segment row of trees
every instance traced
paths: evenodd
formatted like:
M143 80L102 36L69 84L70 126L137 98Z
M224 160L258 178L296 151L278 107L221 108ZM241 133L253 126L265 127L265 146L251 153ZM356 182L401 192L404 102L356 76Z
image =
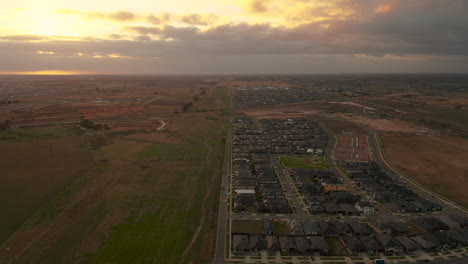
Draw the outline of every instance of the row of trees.
M98 130L105 129L109 129L109 127L107 124L101 125L102 124L97 124L90 120L83 117L80 117L80 127L88 129Z
M3 99L5 100L0 100L0 105L8 104L19 103L19 101L15 100Z
M5 120L4 122L0 123L0 131L1 131L11 128L11 120Z

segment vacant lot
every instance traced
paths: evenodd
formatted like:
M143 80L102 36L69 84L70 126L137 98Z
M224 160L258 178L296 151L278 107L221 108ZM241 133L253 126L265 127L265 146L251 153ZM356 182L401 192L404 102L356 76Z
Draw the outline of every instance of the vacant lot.
M258 220L232 220L231 225L231 232L234 233L241 233L258 234L262 234L264 233L264 229L262 221Z
M468 188L468 140L460 138L423 136L387 133L382 135L382 141L386 155L390 162L407 175L411 177L420 183L442 195L468 208L468 194L466 191Z
M53 197L66 186L72 182L86 171L92 164L91 157L85 148L79 147L83 142L81 138L75 137L62 137L64 138L17 141L0 141L0 149L2 153L0 157L0 167L2 171L0 175L0 209L3 217L0 217L0 243L10 235L33 213L44 203ZM28 135L35 135L37 129L23 132Z

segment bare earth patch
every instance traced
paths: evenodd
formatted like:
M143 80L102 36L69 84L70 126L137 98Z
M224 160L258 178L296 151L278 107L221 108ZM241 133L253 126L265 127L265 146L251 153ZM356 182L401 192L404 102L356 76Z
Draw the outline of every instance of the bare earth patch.
M467 153L468 141L460 138L410 135L394 133L386 133L381 136L386 155L390 162L403 172L417 181L444 196L466 207L468 206L468 194L466 191L468 188L468 157Z
M353 115L337 114L338 117L367 126L373 129L378 131L389 132L395 132L418 133L426 133L430 131L429 129L406 122L400 120L392 119L375 119L362 116L358 115Z

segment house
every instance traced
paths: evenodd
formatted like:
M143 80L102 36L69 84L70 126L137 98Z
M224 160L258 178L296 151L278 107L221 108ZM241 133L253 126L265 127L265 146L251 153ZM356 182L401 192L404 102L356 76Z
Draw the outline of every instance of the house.
M410 239L417 243L422 249L427 250L433 250L438 248L438 245L435 244L430 241L427 240L422 237L422 236L419 235L417 236L410 237Z
M248 235L246 235L234 234L232 237L232 250L234 254L242 255L243 254L250 252L250 246L249 239Z
M454 230L450 230L446 232L446 235L455 241L456 241L458 247L459 246L464 246L468 245L468 230L466 229L458 229Z
M279 239L280 248L282 253L285 254L291 254L295 252L297 252L297 248L295 244L294 239L290 236L280 236Z
M322 206L318 205L313 205L315 206L311 206L309 210L311 214L316 215L322 215L326 214L326 212L324 208Z
M322 236L312 236L314 237L310 237L309 239L311 246L311 251L315 253L320 253L321 255L325 255L329 253L330 249L324 237Z
M364 247L359 239L355 237L349 236L344 236L346 237L342 237L342 239L345 244L351 253L361 253L366 251L365 247Z
M388 235L392 233L392 230L388 224L380 222L374 221L369 221L369 227L371 227L373 231L377 234L384 234L384 235L388 234Z
M309 242L306 237L299 236L295 236L294 239L294 241L296 245L297 251L300 253L307 253L312 251L311 246Z
M268 249L267 248L267 244L265 239L266 238L261 235L251 235L250 238L250 248L252 252L256 253L260 251Z
M356 202L355 207L361 214L366 215L371 215L375 214L375 210L374 206L369 203L370 202L361 201L357 203Z
M435 218L443 223L451 229L457 229L461 228L461 227L460 223L454 220L448 216L444 215L438 215L433 217Z
M278 240L276 236L268 235L266 237L267 248L268 252L273 252L280 251L281 248L280 247Z
M441 232L435 231L437 232L431 232L422 234L421 236L426 240L431 242L437 246L439 248L453 248L457 246L457 241L446 235L446 232Z
M288 222L291 233L297 235L301 235L305 234L303 226L301 222L296 220L289 220Z
M318 223L313 221L304 221L302 224L304 229L304 233L308 236L315 236L320 234L320 229Z
M448 230L450 228L449 227L439 220L433 217L419 217L421 218L414 219L413 222L420 227L429 232L434 231Z
M337 205L339 204L333 203L323 203L322 205L325 210L326 213L330 215L338 214L342 214L343 213L342 209Z
M357 203L360 199L361 198L357 195L355 195L348 191L343 191L345 192L335 192L330 194L330 199L334 202L340 204L353 204Z
M402 246L395 241L389 234L377 234L375 237L376 239L382 246L386 255L393 255L393 254L402 252L403 250Z
M358 214L358 210L356 209L354 204L339 204L339 206L341 210L344 215L356 215Z
M337 231L334 224L330 222L323 221L319 221L318 223L322 235L326 237L337 237L338 235Z
M450 218L455 221L459 223L462 228L464 228L468 227L468 218L465 216L460 215L456 214L452 214L451 216L450 214Z
M369 254L375 254L383 251L383 248L381 244L377 242L377 241L375 238L371 237L360 237L359 239L364 247L366 252Z
M332 224L334 224L336 231L339 235L349 235L353 232L352 231L348 224L343 222L335 222Z
M402 247L404 251L405 252L409 254L414 254L422 248L421 246L412 240L405 236L398 236L394 238Z
M371 236L372 234L371 230L370 229L367 224L363 223L355 222L351 222L349 223L348 223L352 230L354 234L358 235L359 236Z
M262 219L263 223L264 233L268 235L271 235L276 234L276 230L275 225L273 220L267 219Z
M391 233L394 235L404 235L409 233L410 231L410 229L406 223L397 221L389 221L385 223L391 228Z

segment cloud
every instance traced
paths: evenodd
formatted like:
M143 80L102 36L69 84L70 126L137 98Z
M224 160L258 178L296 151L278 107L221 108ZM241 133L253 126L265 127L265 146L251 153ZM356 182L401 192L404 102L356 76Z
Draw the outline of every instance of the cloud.
M247 10L252 13L264 13L268 11L268 5L267 1L263 0L249 0L247 4Z
M84 16L89 19L100 19L113 21L118 22L125 22L134 21L140 18L141 17L137 14L127 11L118 11L109 13L95 12L88 12L76 10L66 9L60 9L55 11L57 14L70 15L77 15Z
M184 14L173 14L169 13L155 14L140 14L127 11L118 11L109 13L95 12L89 12L74 10L64 9L55 10L57 14L70 15L77 15L85 17L89 19L99 19L112 21L117 22L144 22L149 23L155 25L161 25L175 23L180 23L190 25L195 25L204 26L212 24L222 19L217 15L211 13L209 14L188 13Z
M287 0L262 1L269 8L258 14L266 21L228 21L215 14L175 14L167 13L155 14L119 13L86 13L70 10L62 12L87 16L94 14L96 19L116 19L123 24L120 32L111 32L100 38L68 38L56 36L22 35L12 35L0 36L0 67L24 67L46 63L53 65L71 65L115 68L119 66L132 71L147 71L151 69L163 69L150 58L160 57L159 62L170 66L163 70L176 71L178 66L188 71L190 64L196 70L233 70L243 71L256 66L271 70L276 69L271 63L281 63L282 56L294 70L312 65L308 60L317 58L331 69L332 64L338 69L348 69L372 70L368 65L383 69L395 70L397 66L407 70L407 66L396 62L408 61L408 65L422 69L457 69L468 64L468 2L461 0L446 1L428 0L383 1L365 0L319 0L315 1ZM271 22L277 18L270 14L282 14L278 20L294 21L290 23ZM48 57L35 51L54 51L56 55ZM229 63L234 60L234 66L216 66L212 63ZM129 61L142 67L131 68ZM384 63L380 67L373 62ZM115 65L105 64L111 60ZM360 66L353 67L351 61ZM340 61L340 66L333 62ZM324 60L328 57L330 62Z

